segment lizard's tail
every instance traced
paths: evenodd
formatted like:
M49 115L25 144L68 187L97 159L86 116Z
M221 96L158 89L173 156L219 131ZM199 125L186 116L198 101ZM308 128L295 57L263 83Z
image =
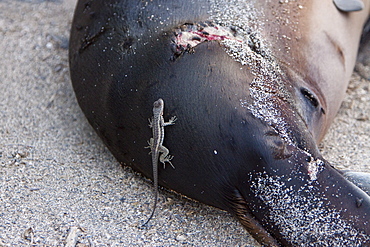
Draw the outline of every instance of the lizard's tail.
M158 159L158 155L154 155L153 160L153 176L154 194L154 203L153 208L151 214L144 224L143 223L142 227L146 227L150 220L153 218L157 204L158 196L158 178L157 163L156 163ZM152 150L152 152L156 152L154 151Z
M151 214L144 224L140 227L146 227L150 220L153 218L157 204L158 197L158 193L157 188L158 190L158 185L154 185L154 192L155 196L154 199L154 203L153 208Z

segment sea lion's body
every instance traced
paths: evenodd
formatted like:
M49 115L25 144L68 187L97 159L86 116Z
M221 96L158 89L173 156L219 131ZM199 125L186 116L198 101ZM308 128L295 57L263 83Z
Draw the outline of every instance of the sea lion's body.
M121 1L78 1L70 40L70 61L72 82L80 105L91 124L118 160L152 178L151 159L145 147L152 133L147 123L154 100L162 97L166 103L165 117L177 115L178 120L175 126L166 130L165 145L174 157L172 161L176 169L159 169L159 183L163 186L205 203L227 210L234 214L256 239L267 245L304 245L311 244L337 246L370 245L370 197L348 181L324 160L317 149L317 143L324 135L340 106L354 65L362 28L369 14L369 1L364 1L364 10L347 13L338 10L331 1L231 1L164 1Z

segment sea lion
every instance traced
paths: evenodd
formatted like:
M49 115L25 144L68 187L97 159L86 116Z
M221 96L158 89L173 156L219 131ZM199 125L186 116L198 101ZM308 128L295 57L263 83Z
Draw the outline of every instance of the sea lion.
M147 120L151 115L153 103L161 97L165 102L164 117L178 116L177 124L168 129L163 143L174 157L171 161L176 169L159 169L159 184L199 201L231 212L261 244L269 246L370 246L370 196L350 182L321 156L317 144L323 137L339 108L353 69L363 25L368 17L370 6L368 0L364 1L362 9L355 12L337 7L332 0L239 1L211 0L177 1L131 1L127 0L85 1L80 0L76 7L71 34L69 56L72 82L78 101L88 120L119 162L132 167L146 176L152 178L152 163L145 147L152 135Z

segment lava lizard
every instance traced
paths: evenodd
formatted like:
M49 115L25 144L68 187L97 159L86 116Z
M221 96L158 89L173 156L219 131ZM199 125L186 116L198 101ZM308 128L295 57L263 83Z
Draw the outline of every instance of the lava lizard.
M154 191L155 199L153 209L151 214L147 221L142 225L144 226L150 221L154 214L156 207L158 196L158 157L165 169L165 162L167 162L174 168L171 162L173 156L169 155L169 150L163 145L164 135L164 127L169 125L173 125L176 120L177 120L176 116L172 117L168 122L165 122L163 116L164 107L164 103L163 99L159 98L158 100L154 102L153 107L153 118L149 120L149 125L152 129L153 137L148 142L149 146L145 147L151 149L150 154L151 152L152 159L153 171ZM159 152L161 154L159 157Z

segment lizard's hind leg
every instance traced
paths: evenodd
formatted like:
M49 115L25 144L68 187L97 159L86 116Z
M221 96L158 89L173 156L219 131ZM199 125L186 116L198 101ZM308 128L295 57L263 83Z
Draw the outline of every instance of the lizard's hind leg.
M171 155L169 155L169 151L166 147L162 146L159 149L160 152L162 153L159 158L160 162L163 163L165 169L165 163L168 162L172 167L172 168L176 169L175 168L172 163L171 161L173 158L173 156Z

